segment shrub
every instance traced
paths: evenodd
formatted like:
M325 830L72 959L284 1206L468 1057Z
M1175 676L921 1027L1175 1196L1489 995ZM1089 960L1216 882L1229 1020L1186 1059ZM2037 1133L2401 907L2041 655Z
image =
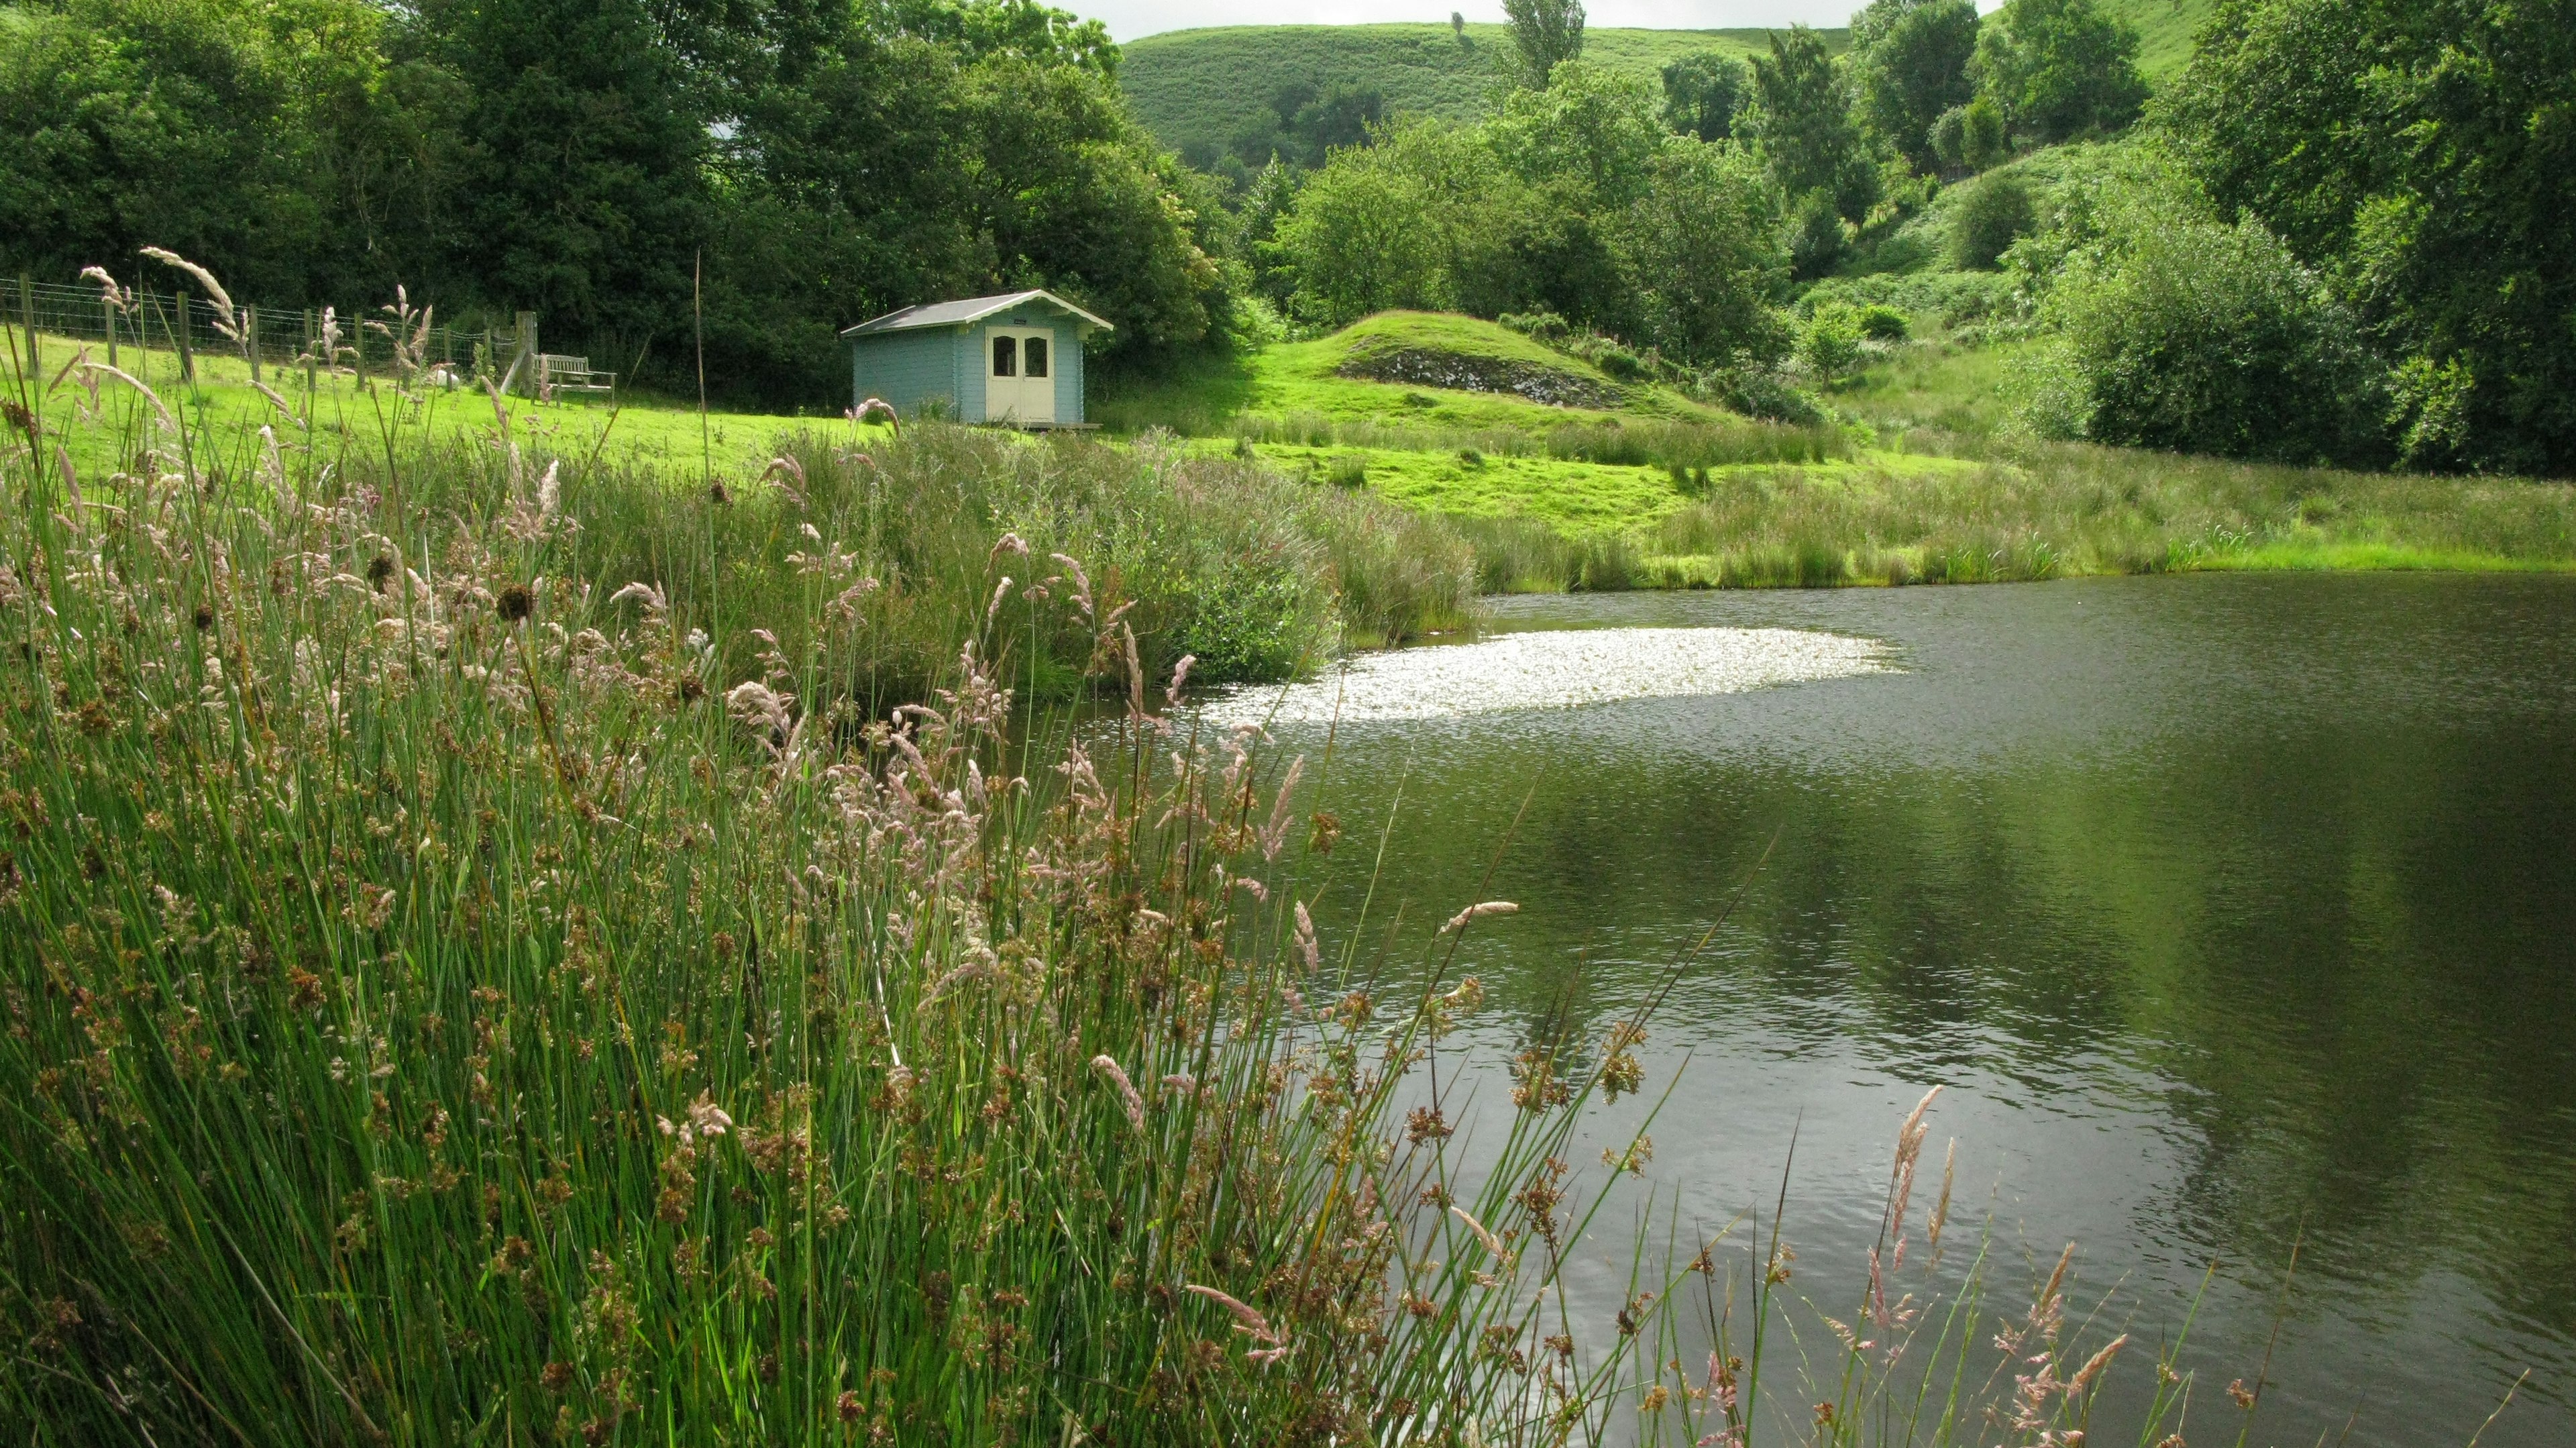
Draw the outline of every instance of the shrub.
M2134 232L2126 249L2082 255L2053 293L2045 315L2064 333L2067 358L2085 394L2084 433L2104 443L2294 462L2373 462L2381 458L2379 370L2359 341L2354 317L2275 237L2256 223L2187 222Z
M2004 160L2010 152L2002 110L1990 99L1982 97L1963 106L1953 106L1939 116L1931 127L1931 146L1945 173L1956 174L1979 172Z
M1834 304L1816 308L1798 342L1798 362L1811 381L1828 385L1850 374L1859 365L1861 332L1859 311L1844 305Z
M2012 175L1988 175L1968 185L1952 219L1950 253L1954 266L1962 270L1991 270L2011 243L2033 230L2037 220L2035 203L2027 185Z
M1366 469L1364 460L1357 456L1342 456L1332 460L1327 471L1327 481L1337 488L1356 489L1366 485Z
M1807 193L1798 203L1790 228L1790 265L1793 278L1812 279L1829 273L1842 257L1849 243L1841 215L1830 193L1820 190Z
M1909 324L1904 313L1893 307L1882 304L1871 304L1861 307L1855 315L1862 336L1871 340L1886 342L1905 341L1909 335Z

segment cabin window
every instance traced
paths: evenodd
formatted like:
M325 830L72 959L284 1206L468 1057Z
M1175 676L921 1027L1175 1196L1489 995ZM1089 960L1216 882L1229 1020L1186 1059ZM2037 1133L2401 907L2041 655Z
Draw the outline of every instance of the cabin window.
M1024 375L1030 378L1046 378L1049 374L1048 341L1040 337L1026 338L1023 349Z
M1017 340L1006 335L992 337L992 377L1011 377L1017 375Z

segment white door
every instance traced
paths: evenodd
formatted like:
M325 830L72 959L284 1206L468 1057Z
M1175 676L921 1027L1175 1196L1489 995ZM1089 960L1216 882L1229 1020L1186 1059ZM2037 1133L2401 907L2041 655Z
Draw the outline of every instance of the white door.
M984 350L987 375L986 421L1026 424L1055 422L1055 374L1057 361L1052 335L1044 330L1010 327L987 328Z

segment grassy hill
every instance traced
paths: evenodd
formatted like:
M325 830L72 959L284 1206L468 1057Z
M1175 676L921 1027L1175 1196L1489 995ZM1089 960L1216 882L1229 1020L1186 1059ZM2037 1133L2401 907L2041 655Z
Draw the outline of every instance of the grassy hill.
M1484 108L1510 44L1503 25L1469 24L1463 39L1442 23L1386 23L1359 25L1234 26L1166 32L1125 44L1119 76L1139 115L1163 144L1177 151L1225 147L1285 86L1335 83L1378 89L1389 110L1459 120L1472 118ZM1765 49L1768 29L1596 29L1586 32L1585 58L1650 77L1676 57L1703 50L1742 55ZM2211 0L2105 0L2108 8L2126 17L2141 34L2140 65L2150 79L2161 79L2188 61L2193 34L2210 9ZM1837 50L1847 41L1847 30L1822 31Z
M2212 8L2212 0L2108 0L2106 8L2126 18L2142 37L2138 65L2149 81L2160 81L2181 68L2190 59L2194 35Z
M1180 152L1196 146L1222 147L1259 114L1282 87L1300 83L1320 87L1333 80L1379 90L1389 111L1467 120L1482 111L1509 47L1506 28L1496 24L1469 24L1462 39L1443 23L1389 23L1340 26L1239 26L1167 32L1124 45L1119 78L1141 117L1162 143ZM1650 77L1671 60L1705 49L1743 55L1765 47L1768 30L1595 29L1586 32L1585 58ZM1846 32L1824 32L1839 47Z

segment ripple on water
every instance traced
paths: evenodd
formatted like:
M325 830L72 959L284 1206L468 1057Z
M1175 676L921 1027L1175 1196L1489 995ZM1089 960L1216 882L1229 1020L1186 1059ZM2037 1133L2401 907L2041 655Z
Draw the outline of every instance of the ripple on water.
M1895 671L1891 650L1879 641L1815 631L1774 628L1667 628L1641 627L1512 633L1465 645L1405 649L1361 656L1315 680L1292 685L1241 687L1213 696L1204 717L1219 725L1274 723L1433 720L1504 710L1563 709L1623 700L1730 694L1774 685Z

